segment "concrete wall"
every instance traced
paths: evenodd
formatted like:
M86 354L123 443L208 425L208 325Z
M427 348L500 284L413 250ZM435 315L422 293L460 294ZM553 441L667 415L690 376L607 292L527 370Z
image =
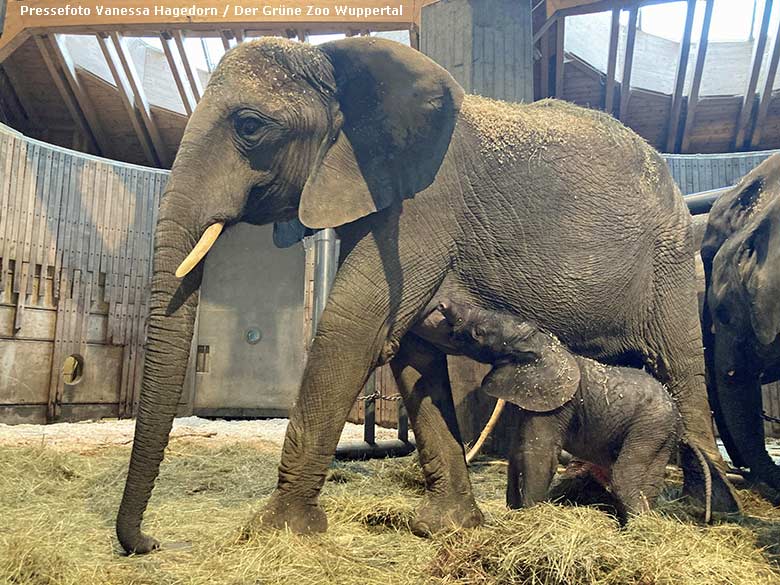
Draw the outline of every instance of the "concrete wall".
M446 0L423 7L421 22L421 51L449 70L467 92L510 101L533 101L533 87L531 13L530 0Z

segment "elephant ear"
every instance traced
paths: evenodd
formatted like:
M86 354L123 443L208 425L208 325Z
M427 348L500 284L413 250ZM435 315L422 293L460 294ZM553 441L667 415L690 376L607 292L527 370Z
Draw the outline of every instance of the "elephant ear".
M483 381L482 388L487 394L515 404L525 410L542 413L554 410L571 400L579 387L581 376L579 367L575 358L558 340L549 336L550 340L542 350L538 359L529 363L520 364L511 362L498 364L489 372Z
M276 247L281 248L287 248L302 240L306 236L311 235L313 231L302 224L298 218L285 222L275 222L273 226L273 241Z
M420 52L401 44L379 38L361 37L332 42L320 46L333 65L337 89L338 111L332 114L333 131L323 145L302 193L299 216L303 224L311 228L337 227L390 206L423 190L433 182L449 147L463 96L463 90L448 72Z
M780 198L762 211L760 220L756 222L742 244L738 256L738 271L747 296L752 327L758 340L764 345L770 345L780 333L780 276L777 271L780 261Z

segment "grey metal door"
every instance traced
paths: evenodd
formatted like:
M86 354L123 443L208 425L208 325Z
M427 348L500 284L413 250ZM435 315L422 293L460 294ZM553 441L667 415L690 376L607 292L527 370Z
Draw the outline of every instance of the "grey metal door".
M272 242L272 227L237 224L226 231L208 255L202 287L197 332L196 374L193 402L193 413L205 416L285 416L297 393L304 365L304 279L305 259L303 246L299 244L287 249L277 249Z

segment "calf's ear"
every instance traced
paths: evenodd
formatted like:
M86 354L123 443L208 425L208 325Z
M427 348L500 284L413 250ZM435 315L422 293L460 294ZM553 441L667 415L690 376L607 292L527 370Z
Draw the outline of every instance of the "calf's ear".
M549 342L544 346L538 359L527 364L503 363L497 365L487 374L482 383L482 388L487 394L510 402L525 410L542 413L554 410L571 400L578 389L581 377L579 366L573 355L554 338L549 335Z

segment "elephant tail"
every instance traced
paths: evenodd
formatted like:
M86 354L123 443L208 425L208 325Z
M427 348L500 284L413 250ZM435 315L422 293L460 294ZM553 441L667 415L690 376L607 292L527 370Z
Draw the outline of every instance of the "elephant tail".
M499 398L489 419L479 436L477 440L466 455L466 463L469 464L478 454L485 442L492 432L499 420L506 403L504 399Z
M710 523L712 518L712 511L723 513L738 513L742 511L740 502L733 487L724 474L709 458L702 450L692 443L685 441L680 442L680 456L684 477L684 493L703 503L705 511L704 517L705 523Z

